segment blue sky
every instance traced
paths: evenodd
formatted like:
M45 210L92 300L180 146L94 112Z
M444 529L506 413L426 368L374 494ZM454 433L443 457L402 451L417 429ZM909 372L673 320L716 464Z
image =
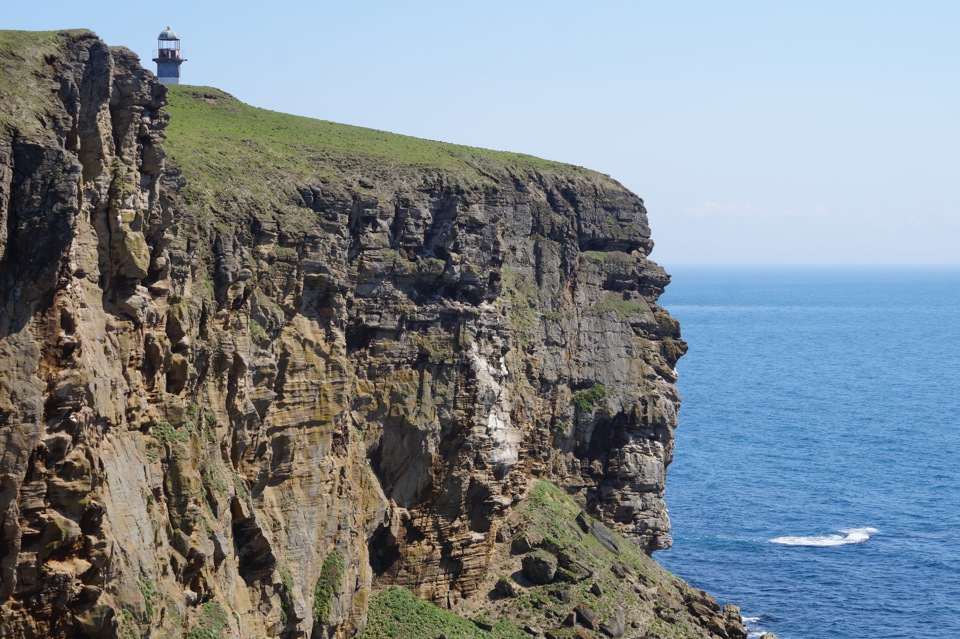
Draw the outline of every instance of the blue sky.
M657 248L653 257L666 266L698 264L960 264L960 87L956 66L960 58L960 3L944 1L664 2L485 1L480 3L339 1L234 3L101 1L90 3L46 1L42 5L20 2L4 10L0 27L14 29L91 28L110 44L129 46L150 64L158 32L169 24L183 37L183 82L216 86L260 107L440 140L527 153L586 166L609 174L646 199Z

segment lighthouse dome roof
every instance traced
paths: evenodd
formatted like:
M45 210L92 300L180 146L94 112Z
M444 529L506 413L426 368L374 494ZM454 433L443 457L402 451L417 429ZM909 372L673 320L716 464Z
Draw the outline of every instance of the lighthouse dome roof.
M180 40L179 35L169 26L158 35L158 40Z

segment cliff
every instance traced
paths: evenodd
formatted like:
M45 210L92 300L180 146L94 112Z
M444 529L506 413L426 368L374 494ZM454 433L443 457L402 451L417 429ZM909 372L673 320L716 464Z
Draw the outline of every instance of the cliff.
M408 605L406 590L456 613L500 619L494 634L470 624L482 636L520 636L524 624L564 637L562 612L587 599L602 618L575 616L584 637L601 628L651 637L740 637L740 616L661 570L646 554L671 544L663 491L679 406L674 365L685 349L677 324L656 302L670 278L647 257L652 247L643 202L606 175L525 156L443 144L254 109L215 89L160 86L129 50L108 47L88 31L53 33L0 32L0 600L1 637L347 637ZM533 584L526 556L560 562L547 584ZM389 630L371 625L364 636L388 636Z

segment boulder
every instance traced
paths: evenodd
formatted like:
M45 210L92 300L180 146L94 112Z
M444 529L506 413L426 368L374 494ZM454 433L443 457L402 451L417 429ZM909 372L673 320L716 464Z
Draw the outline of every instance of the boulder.
M575 606L574 611L578 622L582 625L592 630L597 629L599 624L597 613L583 603L580 603Z
M726 625L723 617L719 615L714 615L705 621L705 624L708 630L721 637L727 637Z
M614 639L618 639L624 634L626 622L626 616L622 607L618 604L614 610L613 615L600 625L599 629L605 635Z
M576 516L576 521L582 530L589 533L595 537L607 550L616 555L621 553L619 545L612 531L599 521L588 518L582 511Z
M518 584L508 577L501 577L497 582L495 586L495 590L502 595L506 597L515 598L520 596L521 590Z
M731 639L747 639L748 634L743 625L739 607L737 606L728 604L723 607L723 613L725 624L726 635Z
M534 583L541 585L547 584L552 582L557 570L557 560L555 556L542 550L538 550L525 555L522 560L522 566L524 575Z
M474 619L473 622L476 626L482 630L487 631L492 631L494 627L493 623L492 623L485 619Z
M613 574L620 579L625 579L631 572L630 568L627 565L620 562L616 562L611 565L610 569Z
M608 550L612 553L619 555L621 551L618 543L612 531L599 521L594 521L591 527L591 534Z
M710 606L698 601L690 602L687 607L689 612L696 617L705 619L709 618L715 614L715 611Z
M543 536L525 532L514 538L511 544L511 549L514 553L521 554L525 554L532 551L542 541L542 537Z

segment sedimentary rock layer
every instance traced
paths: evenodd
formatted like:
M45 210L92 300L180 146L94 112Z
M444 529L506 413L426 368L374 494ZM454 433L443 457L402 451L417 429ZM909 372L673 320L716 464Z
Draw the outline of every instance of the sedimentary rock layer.
M31 103L3 95L0 164L0 637L181 636L193 628L215 628L242 637L348 636L362 624L372 588L395 583L448 606L477 593L505 520L535 476L563 486L585 509L651 552L671 543L663 493L678 410L674 365L684 349L677 324L656 302L670 278L648 258L652 245L643 202L610 178L577 168L484 164L469 173L415 166L371 179L359 154L356 175L324 173L277 190L283 216L225 188L213 202L190 200L190 179L164 151L166 90L125 49L109 48L89 32L52 35L40 46L4 51L4 64L34 69L19 89L39 96ZM183 93L182 99L214 104L230 96Z

